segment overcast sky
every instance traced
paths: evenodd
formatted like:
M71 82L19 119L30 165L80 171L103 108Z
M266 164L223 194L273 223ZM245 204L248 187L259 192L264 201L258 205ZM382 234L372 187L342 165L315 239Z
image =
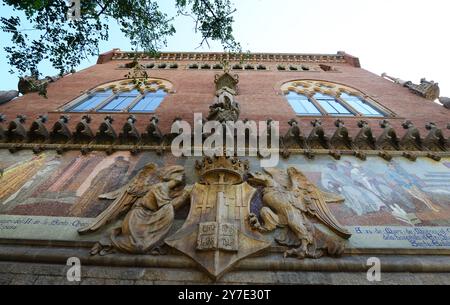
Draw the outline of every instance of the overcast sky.
M243 0L234 2L237 9L235 16L235 35L246 51L259 52L316 53L335 53L341 50L359 57L363 68L378 74L385 72L391 75L418 83L422 77L439 82L442 96L450 96L450 1L443 0L307 0ZM212 43L211 48L197 48L201 38L193 34L194 23L187 17L177 17L175 24L178 33L170 38L166 51L220 51L220 46ZM17 77L8 73L9 68L6 62L3 46L9 42L9 36L0 32L1 49L0 54L0 90L15 89L17 84ZM116 47L126 50L130 50L130 45L117 26L112 24L111 41L101 43L100 51L104 52ZM158 1L163 9L171 15L175 15L174 0ZM84 62L77 70L95 64L96 57ZM10 16L11 10L2 6L0 16ZM56 74L54 70L44 66L42 73L50 75Z

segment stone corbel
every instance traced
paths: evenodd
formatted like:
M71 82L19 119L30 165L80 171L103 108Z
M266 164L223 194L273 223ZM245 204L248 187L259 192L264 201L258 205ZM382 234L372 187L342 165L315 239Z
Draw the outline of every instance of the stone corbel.
M430 132L427 136L423 141L423 145L431 151L434 152L444 151L446 150L445 145L446 147L446 140L443 133L441 129L440 130L434 122L430 122L425 125L425 128Z
M28 141L31 143L40 143L36 144L33 148L33 152L36 153L40 153L43 149L41 145L38 145L40 144L44 144L48 143L50 139L50 135L46 127L45 128L45 124L48 120L47 116L41 115L39 115L37 119L32 123L28 132Z
M122 133L120 134L120 138L121 144L132 144L137 145L141 140L141 136L135 125L136 119L135 115L130 115L127 120L122 129Z
M357 125L360 129L360 131L356 137L353 143L356 148L362 150L374 150L376 141L374 137L373 136L372 130L369 125L367 121L362 120L357 123Z
M112 124L114 120L112 116L108 115L101 124L95 138L96 143L98 144L111 145L115 144L118 139L117 133L115 131L112 125ZM106 153L110 154L114 151L108 149Z
M182 124L180 123L184 120L180 117L175 117L172 124L172 129L177 130L179 131L175 133L171 132L167 134L164 134L163 137L162 144L160 145L160 149L156 150L158 155L162 155L164 151L164 147L167 146L171 146L171 144L175 138L179 136L183 131Z
M24 115L17 115L17 118L9 123L8 129L6 133L7 137L7 141L11 143L17 143L26 142L28 139L28 135L25 126L23 125L26 121L26 116Z
M73 135L75 143L82 144L87 144L91 143L94 139L94 135L89 125L91 122L91 117L88 115L84 115L79 123L77 124L75 132Z
M335 121L335 125L337 129L334 134L330 140L330 144L332 148L341 150L352 149L352 140L349 134L348 130L345 126L344 122L340 119L339 119Z
M311 126L312 124L313 128L309 136L308 137L307 141L309 148L314 149L328 149L330 148L329 141L322 126L322 122L320 120L314 119L316 120L311 121Z
M300 149L301 148L305 148L305 139L302 134L299 126L297 121L295 119L291 119L288 123L290 127L286 134L282 137L282 156L287 159L290 155L289 149L296 148Z
M50 135L51 142L57 144L66 144L71 141L72 137L72 133L67 125L70 119L69 115L61 115L59 120L53 125Z
M417 129L411 121L407 120L402 125L403 128L407 130L407 131L400 141L399 144L401 149L406 151L402 155L412 161L416 161L417 155L413 151L423 151L422 145L422 141L419 130Z
M163 135L158 125L159 123L159 119L157 116L153 116L150 120L150 124L147 126L146 131L143 136L143 140L144 144L149 145L161 145L163 141Z
M390 124L388 120L383 120L379 122L381 129L385 129L377 140L375 145L376 149L380 151L379 156L388 161L392 160L392 156L386 151L391 150L399 150L399 140L396 133L394 128Z

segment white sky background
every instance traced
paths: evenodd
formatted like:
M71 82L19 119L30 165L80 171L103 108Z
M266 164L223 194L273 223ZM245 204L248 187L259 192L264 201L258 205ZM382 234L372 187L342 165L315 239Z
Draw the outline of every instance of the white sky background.
M259 52L306 53L335 53L341 50L353 55L359 57L363 68L378 74L386 72L390 75L418 83L422 77L439 82L442 96L450 96L450 1L446 0L303 0L235 0L236 12L234 29L237 40L241 42L245 51ZM188 17L176 17L175 24L178 33L169 39L168 47L163 50L174 51L221 51L219 44L211 44L211 50L206 47L196 49L201 40L200 36L193 35L194 22ZM116 47L126 50L130 50L130 45L117 26L111 24L112 30L109 41L101 44L100 51L104 52ZM18 80L9 73L4 51L0 49L0 90L15 89ZM172 15L176 14L173 0L169 1L159 1L161 8ZM9 42L9 37L0 33L1 48ZM95 64L96 57L82 64L77 70ZM45 66L42 73L52 75L56 73ZM1 7L0 16L7 16L11 12Z

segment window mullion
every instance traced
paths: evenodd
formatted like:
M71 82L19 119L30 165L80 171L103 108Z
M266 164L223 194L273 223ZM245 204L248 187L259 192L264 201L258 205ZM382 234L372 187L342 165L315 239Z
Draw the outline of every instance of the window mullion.
M308 97L311 102L312 103L317 107L322 114L323 115L329 115L327 111L319 104L321 103L318 103L316 99L312 97Z
M135 106L143 99L145 95L143 94L139 94L133 101L125 110L126 112L130 112L131 109Z
M103 102L101 103L96 107L91 110L91 111L95 111L96 112L102 108L110 102L115 98L116 98L117 95L121 93L119 92L113 94Z
M342 99L339 97L335 97L336 101L339 103L340 103L351 112L355 115L359 116L363 116L364 115L355 109L350 105Z
M83 103L92 96L91 95L90 93L84 93L83 95L77 98L71 102L62 107L61 107L60 111L65 111L69 112L71 111Z

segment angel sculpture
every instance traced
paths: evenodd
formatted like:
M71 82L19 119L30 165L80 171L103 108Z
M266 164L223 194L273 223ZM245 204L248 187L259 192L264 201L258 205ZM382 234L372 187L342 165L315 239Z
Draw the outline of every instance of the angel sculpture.
M285 252L285 257L290 256L301 258L318 258L326 254L333 256L340 256L344 250L343 242L319 230L313 223L313 219L317 220L329 228L339 236L346 239L350 238L351 234L340 225L329 209L327 203L341 203L345 199L337 195L321 191L306 178L300 171L292 167L286 171L277 169L264 169L265 173L254 173L249 176L249 183L264 186L263 195L263 207L260 212L263 223L262 225L255 214L250 214L249 221L252 227L264 233L273 231L277 228L286 228L285 233L275 238L277 243L291 248Z
M115 201L87 227L79 230L79 234L85 234L96 231L127 213L120 227L113 230L109 238L104 238L92 248L91 255L105 255L117 251L133 254L145 254L158 252L174 221L174 211L186 203L190 196L189 188L185 186L185 175L183 166L171 166L158 169L157 165L150 163L143 168L129 183L120 189L107 194L100 195L99 198L113 200Z

